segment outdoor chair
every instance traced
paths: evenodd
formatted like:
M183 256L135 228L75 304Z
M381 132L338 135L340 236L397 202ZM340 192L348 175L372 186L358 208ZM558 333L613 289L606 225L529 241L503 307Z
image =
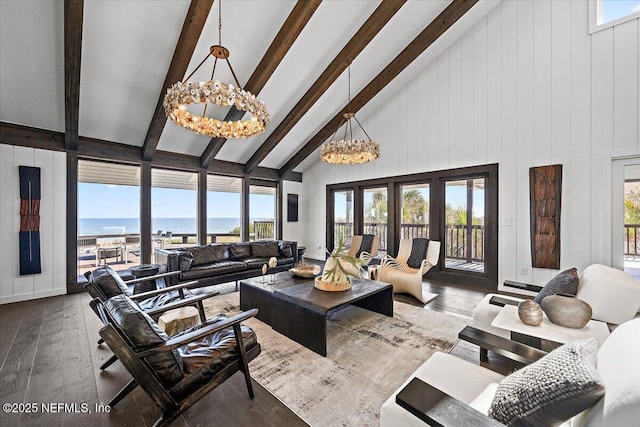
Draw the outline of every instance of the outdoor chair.
M175 272L165 273L127 281L123 281L119 274L108 266L102 266L85 274L88 280L84 287L91 296L105 302L110 298L122 294L126 295L151 317L156 320L163 313L172 309L188 306L197 307L201 322L205 322L206 318L202 301L220 293L216 291L195 295L186 287L199 284L197 281L184 282L176 285L136 294L134 295L128 285L133 285L139 282L153 280L179 274L179 271ZM118 359L114 356L105 362L99 369L105 369ZM101 339L98 344L102 343Z
M113 297L105 302L95 298L90 305L99 315L105 325L100 331L100 335L133 377L109 403L111 409L138 384L143 389L162 413L153 426L167 425L194 404L237 372L243 372L250 399L254 397L248 363L261 353L261 348L254 331L241 323L257 314L257 309L252 309L231 317L220 315L172 337L163 332L152 318L125 294Z
M407 293L412 295L423 303L426 302L423 296L422 287L422 277L434 266L438 263L441 243L437 241L431 240L424 238L416 238L412 239L401 239L398 254L395 258L388 255L384 257L378 272L377 280L383 282L392 284L395 293Z

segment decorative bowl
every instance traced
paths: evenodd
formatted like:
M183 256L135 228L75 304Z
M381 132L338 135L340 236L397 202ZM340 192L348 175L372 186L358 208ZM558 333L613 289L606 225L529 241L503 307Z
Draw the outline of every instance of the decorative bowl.
M293 273L294 275L305 278L311 278L317 275L321 272L321 268L319 265L315 265L311 268L299 268L295 267L290 269L289 271Z
M314 285L317 289L324 291L345 291L351 288L351 281L341 282L327 282L323 281L321 276L315 278Z

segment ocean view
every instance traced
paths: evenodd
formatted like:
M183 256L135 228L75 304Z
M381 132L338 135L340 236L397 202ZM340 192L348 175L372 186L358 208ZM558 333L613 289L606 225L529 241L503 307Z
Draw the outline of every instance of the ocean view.
M78 221L78 236L93 235L122 234L138 234L140 231L140 220L136 218L80 218ZM175 234L188 233L196 233L196 218L152 218L152 233L156 233L160 229L163 233L170 231ZM208 218L207 229L207 233L228 233L235 228L240 226L240 218ZM272 220L272 218L251 218L250 222Z

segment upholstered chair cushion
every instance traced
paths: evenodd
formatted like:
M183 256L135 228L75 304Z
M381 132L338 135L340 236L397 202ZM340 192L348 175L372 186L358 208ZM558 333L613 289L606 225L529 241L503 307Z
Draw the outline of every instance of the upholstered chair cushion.
M230 259L237 259L246 258L251 256L251 245L248 243L237 243L229 245Z
M293 257L293 251L291 247L291 244L287 242L279 242L279 249L280 255L288 258Z
M180 251L178 254L178 263L180 271L185 272L183 271L187 271L190 269L193 262L193 255L191 252L187 251Z
M420 268L423 260L426 258L427 250L429 243L429 239L425 238L414 238L412 242L412 246L411 253L407 261L407 265L412 268Z
M119 295L110 299L105 303L105 307L114 321L114 325L128 338L136 351L144 350L160 344L168 340L168 335L159 328L157 324L130 299L125 295ZM170 388L183 378L183 368L182 359L177 351L162 353L147 357L147 361L165 387Z
M273 241L274 242L256 242L251 244L251 255L254 257L276 257L280 256L280 252L277 242Z
M170 391L173 396L179 400L187 397L218 373L222 368L238 359L239 355L237 344L233 328L229 327L205 337L201 340L190 343L178 349L181 358L184 364L184 379L173 387ZM253 330L245 325L241 325L241 331L244 345L247 350L257 344L257 337ZM216 323L226 319L225 315L220 315L208 321L208 323ZM178 334L177 336L199 329L199 325Z
M362 252L372 253L370 252L372 251L373 241L375 236L370 234L363 234L362 236L362 240L359 248L355 255L356 258L359 258Z
M577 291L579 281L579 277L576 268L571 268L559 273L554 277L542 288L534 299L534 302L541 304L543 298L547 296L563 293L568 294L575 295Z
M91 272L89 279L91 281L99 288L100 288L107 298L111 298L115 296L123 294L127 295L131 295L131 292L117 272L108 266L100 266Z
M214 255L212 261L217 262L228 260L230 259L229 246L227 245L221 245L215 244L217 245L212 245Z
M598 345L596 339L590 338L565 344L532 364L507 376L499 383L492 403L489 409L489 416L508 426L548 426L560 424L595 404L605 393L604 385L596 369L596 361Z
M193 255L192 266L197 266L202 265L209 264L215 261L215 256L214 247L211 245L200 246L191 248L190 251Z
M141 301L137 301L138 306L145 311L151 310L182 299L178 290L173 290L175 291L166 292L147 299ZM185 298L193 297L193 293L187 289L183 290Z

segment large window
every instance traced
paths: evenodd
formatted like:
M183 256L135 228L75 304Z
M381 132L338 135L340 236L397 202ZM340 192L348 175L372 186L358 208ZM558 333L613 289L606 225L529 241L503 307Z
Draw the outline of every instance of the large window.
M215 242L226 242L241 241L241 199L242 179L240 178L212 175L207 175L207 233L211 240Z
M249 200L250 220L250 240L266 240L275 239L276 231L276 187L263 185L249 185L250 196Z
M590 33L614 26L628 21L640 17L640 0L595 0L589 2L590 26Z
M363 234L371 234L377 236L380 241L379 251L383 256L387 250L387 239L388 233L387 226L388 208L387 187L378 187L376 188L368 188L363 190Z
M139 167L134 166L93 161L78 160L78 171L77 275L81 275L101 264L106 264L117 270L124 270L140 262L140 208Z
M152 173L152 190L151 194L152 208L152 236L154 249L171 247L174 243L185 244L196 244L197 240L197 199L198 177L197 173L153 168Z

